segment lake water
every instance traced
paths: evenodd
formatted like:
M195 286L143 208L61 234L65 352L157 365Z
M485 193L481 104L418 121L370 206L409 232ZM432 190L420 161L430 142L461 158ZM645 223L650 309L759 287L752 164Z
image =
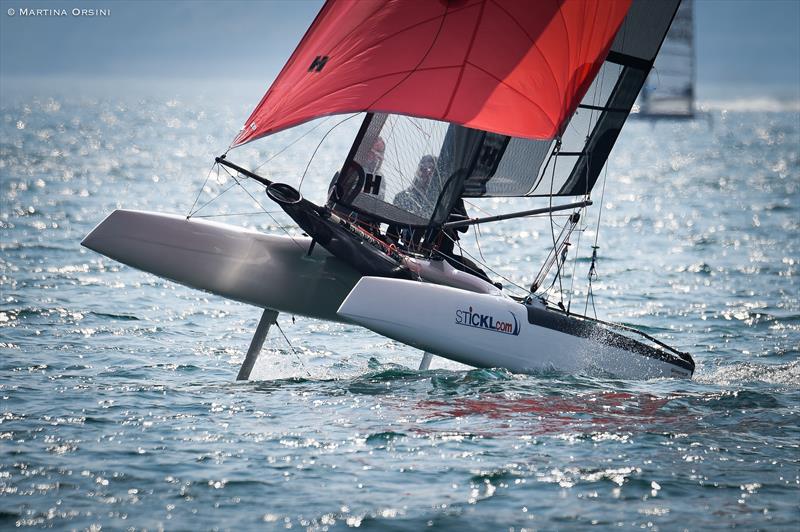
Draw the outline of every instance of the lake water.
M234 185L197 215L236 214L218 220L271 232L293 231L279 214L265 214L235 183L209 171L213 157L224 151L254 102L232 105L221 96L191 96L155 91L139 97L5 97L0 111L2 212L0 331L0 527L223 529L260 528L418 530L427 527L456 530L569 529L587 526L657 529L766 528L796 530L800 521L800 118L798 111L732 110L718 104L705 117L689 123L628 123L609 164L604 196L599 183L582 228L579 259L564 284L574 307L585 308L590 246L597 235L600 248L594 301L598 317L635 325L693 356L698 365L694 380L627 381L595 375L516 375L500 370L473 370L436 358L430 371L417 371L421 352L356 327L282 315L278 320L291 345L273 328L250 383L233 381L261 311L185 288L124 266L80 247L80 240L112 210L119 207L186 214ZM551 242L550 228L545 219L521 219L483 227L478 248L471 231L463 244L500 276L523 286L530 283ZM309 167L301 191L318 201L345 154L359 121L355 118L334 129ZM295 184L332 118L260 169L268 176ZM231 152L230 158L250 168L264 162L311 127L306 126ZM543 206L542 200L475 201L472 214ZM255 186L249 191L271 213L277 210ZM600 200L603 220L596 235Z

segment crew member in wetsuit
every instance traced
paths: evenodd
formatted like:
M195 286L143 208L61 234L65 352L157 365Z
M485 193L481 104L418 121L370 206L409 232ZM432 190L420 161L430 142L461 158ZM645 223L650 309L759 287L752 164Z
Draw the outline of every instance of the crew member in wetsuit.
M438 194L438 187L432 187L433 178L437 170L437 157L430 155L425 155L420 159L413 183L406 189L398 193L393 200L393 204L410 213L420 213L425 211L429 204L436 200L433 194ZM414 229L393 224L387 229L387 237L400 241L407 246L419 244L424 234L424 229Z
M352 172L342 177L337 171L329 185L328 198L328 205L330 206L351 195L356 192L355 188L359 185L357 172ZM365 175L370 174L374 176L378 176L384 159L385 149L385 141L379 136L377 136L365 157L365 161L362 167ZM377 195L379 199L383 199L384 195L384 188L380 186Z
M358 172L354 170L345 170L345 175L335 174L329 186L327 206L339 216L346 219L379 236L377 227L361 219L356 211L347 211L345 206L340 202L345 201L351 201L359 192L360 183ZM377 198L383 200L385 188L381 186L381 177L379 173L384 159L385 147L385 141L378 135L366 155L364 163L362 167L365 177L377 184Z

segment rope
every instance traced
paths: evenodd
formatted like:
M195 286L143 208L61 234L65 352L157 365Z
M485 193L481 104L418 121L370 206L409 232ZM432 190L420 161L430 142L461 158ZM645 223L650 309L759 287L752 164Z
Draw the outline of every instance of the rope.
M275 324L276 326L287 343L301 366L308 376L309 378L313 378L311 374L308 370L297 352L291 343L279 324L276 319Z
M291 239L294 244L303 249L306 247L299 243L295 238L286 228L286 227L279 223L276 218L272 215L270 211L266 210L263 206L250 192L247 188L243 186L236 176L232 174L225 169L225 170L232 178L248 195L258 206L265 213L272 219L275 224L287 234Z
M203 190L205 187L215 166L220 166L216 163L213 163L210 168L204 181L202 185L198 191L197 195L187 215L187 220L192 217L194 208L199 200ZM217 168L217 174L219 177L219 168Z
M192 212L188 216L187 214L187 219L194 217L196 213L201 211L204 208L215 201L232 188L236 186L236 183L230 185L221 192ZM202 188L201 186L201 191L205 186L205 182Z
M314 157L324 141L331 132L337 127L343 123L358 115L360 113L356 113L349 116L338 122L327 131L323 136L316 147L311 156L307 164L298 184L297 190L299 191L305 178L309 168L312 162Z
M607 162L604 169L603 184L601 190L601 198L596 227L594 243L592 247L592 261L588 276L588 290L584 313L588 310L588 305L590 298L591 300L593 309L596 318L596 312L593 294L593 288L592 284L593 278L597 277L596 267L597 249L599 249L598 242L600 223L604 200L604 197L608 168Z

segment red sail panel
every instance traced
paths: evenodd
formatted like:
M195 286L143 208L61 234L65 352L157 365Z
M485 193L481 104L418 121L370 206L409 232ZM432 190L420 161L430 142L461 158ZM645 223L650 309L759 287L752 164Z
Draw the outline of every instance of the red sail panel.
M508 0L328 0L291 57L232 144L236 146L324 115L367 111L394 113L434 119L512 136L539 139L554 139L576 108L597 73L630 6L631 0L538 0L534 2Z

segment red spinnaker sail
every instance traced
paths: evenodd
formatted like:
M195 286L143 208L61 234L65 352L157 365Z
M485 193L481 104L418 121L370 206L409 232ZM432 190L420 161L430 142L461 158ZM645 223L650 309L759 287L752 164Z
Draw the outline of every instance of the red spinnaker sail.
M232 144L236 146L324 115L365 111L388 112L435 119L517 137L548 139L556 137L579 103L597 73L630 6L632 0L442 0L328 0L299 45Z

